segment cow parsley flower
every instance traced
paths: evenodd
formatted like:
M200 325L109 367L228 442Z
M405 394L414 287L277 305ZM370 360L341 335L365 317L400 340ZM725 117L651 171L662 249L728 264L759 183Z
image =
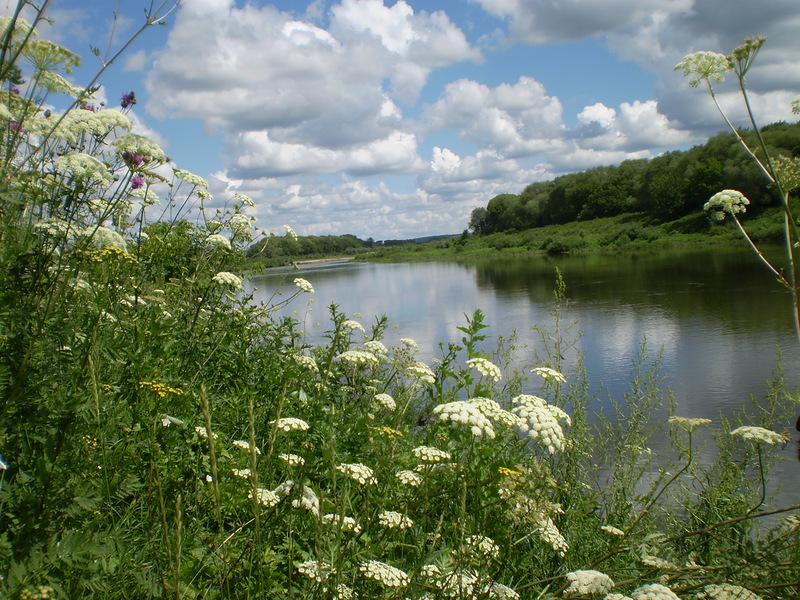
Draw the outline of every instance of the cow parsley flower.
M419 352L419 348L415 340L408 338L400 338L400 342L410 350L415 353Z
M294 283L301 291L309 293L313 293L314 289L312 285L306 279L300 278L295 278Z
M319 517L319 508L320 504L318 496L315 493L309 486L303 484L301 497L300 498L293 500L291 505L295 508L304 508L311 512L315 517Z
M420 446L413 449L412 452L417 459L425 463L431 464L438 463L446 460L450 460L452 457L450 453L444 450L429 446Z
M740 191L726 189L713 195L704 205L704 210L711 212L713 218L719 222L725 219L726 214L735 215L739 213L744 213L750 202Z
M647 584L636 589L631 595L632 600L680 600L680 598L666 586L659 584Z
M492 362L487 359L479 357L468 359L466 362L469 367L478 370L481 374L481 375L494 380L495 382L499 382L502 378L502 374L500 368Z
M439 415L439 419L443 421L448 421L468 427L472 434L477 438L484 436L494 439L495 435L494 429L490 420L474 405L468 402L462 401L455 401L449 403L438 405L433 409L433 413Z
M238 290L242 288L242 279L235 274L225 271L221 271L215 275L211 280L221 286L228 287L234 290Z
M93 156L82 152L70 152L58 158L55 162L55 166L58 171L71 175L74 179L82 181L93 180L105 185L109 185L113 181L113 177L106 166L99 160Z
M510 427L520 426L524 423L517 415L505 410L495 401L491 399L482 397L470 398L469 402L475 406L487 417L496 423L501 423Z
M384 408L390 411L394 411L396 408L396 403L394 399L389 394L383 393L375 395L374 400Z
M401 530L411 528L413 525L413 521L407 516L395 511L384 511L378 515L378 521L381 526L388 528Z
M270 508L276 506L280 502L281 498L273 491L261 488L256 488L256 497L259 503ZM253 497L253 492L251 490L248 496L251 500Z
M147 162L151 161L159 163L165 163L168 159L162 149L154 142L148 138L138 134L132 133L127 133L113 141L113 145L120 156L141 154Z
M521 395L514 399L515 406L511 411L522 419L519 429L533 439L540 439L550 454L554 454L557 450L564 450L565 438L563 431L556 417L543 400L535 396Z
M694 431L697 427L709 424L713 421L712 420L703 418L688 418L672 415L668 420L669 424L674 424L690 432Z
M295 454L287 453L282 453L278 455L279 459L284 461L290 466L303 466L305 463L305 459L301 456Z
M351 532L358 535L362 530L361 526L357 523L353 517L347 516L341 516L337 514L325 514L321 519L322 524L337 526L344 531Z
M396 477L399 479L402 484L412 487L419 487L423 482L423 478L417 473L413 471L409 470L403 470L396 473Z
M196 426L198 427L195 427L195 432L201 437L205 439L208 439L208 433L205 427L200 426ZM218 439L218 435L215 433L213 433L213 439Z
M435 374L433 372L427 365L421 362L416 362L405 368L405 373L409 376L422 382L429 385L433 385L436 380Z
M326 580L331 575L336 573L335 569L323 561L310 560L302 563L296 566L298 572L319 583L321 583Z
M578 570L566 574L566 578L571 583L565 591L569 593L573 593L589 595L600 594L605 594L611 590L615 585L612 579L607 575L601 572L594 570Z
M772 445L780 445L786 443L787 439L784 435L761 427L753 426L742 426L730 432L733 435L741 436L744 439L752 440L758 443L764 443Z
M566 540L558 529L556 525L550 517L546 517L535 530L545 542L549 543L557 554L562 557L566 556L569 546Z
M210 234L204 241L205 244L210 246L217 247L221 247L227 250L231 250L231 244L228 238L220 234Z
M369 364L378 364L379 360L375 355L370 352L359 350L348 350L338 355L336 358L356 365Z
M246 479L250 477L251 475L251 470L248 468L244 469L233 469L232 472L234 476Z
M250 218L246 215L240 213L236 213L230 217L228 224L231 230L235 234L239 234L241 235L250 233Z
M241 202L242 206L252 207L256 206L254 202L250 197L240 193L236 192L233 197L240 202Z
M287 417L285 418L281 418L276 421L270 421L269 424L276 424L277 428L285 432L294 431L305 431L309 429L309 424L305 421L298 418Z
M244 450L248 452L250 451L251 447L248 441L242 440L234 440L231 444L235 447ZM252 447L256 455L257 454L259 455L262 453L258 447L254 446Z
M361 485L373 485L377 483L377 481L373 473L372 469L360 463L344 463L336 466L336 470L344 474Z
M200 187L198 188L208 189L208 183L204 178L194 174L186 170L175 168L174 171L175 176L180 179L193 186Z
M520 596L516 591L509 587L493 581L487 590L489 598L501 600L519 600Z
M532 373L540 376L544 379L549 382L565 383L566 379L562 373L553 369L546 367L533 368Z
M798 95L792 100L791 105L791 109L793 114L800 114L800 95Z
M710 86L711 82L720 83L724 81L724 75L733 69L727 56L719 53L706 51L701 51L686 56L675 66L674 70L681 70L685 76L691 76L689 80L690 86L695 87L702 81L706 81Z
M293 356L295 361L298 365L314 372L319 372L319 368L316 362L313 357L303 354L297 354Z
M473 553L479 554L480 556L491 559L497 559L499 556L499 549L496 543L491 538L480 535L472 535L465 539L465 546Z
M761 596L743 587L734 584L726 583L721 584L710 584L705 586L702 591L696 596L700 600L707 598L714 600L762 600Z
M376 560L369 560L359 564L359 569L365 578L371 579L387 587L394 588L404 587L408 585L410 581L408 575L403 571L397 568Z
M354 331L359 330L357 331L365 332L364 327L357 321L348 319L342 322L342 328L347 329Z

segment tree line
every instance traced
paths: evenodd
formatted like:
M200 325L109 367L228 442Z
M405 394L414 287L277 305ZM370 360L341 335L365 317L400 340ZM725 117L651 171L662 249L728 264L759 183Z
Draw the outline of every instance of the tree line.
M520 194L501 194L489 200L487 206L473 209L469 223L470 230L478 235L508 231L520 231L544 226L619 215L625 213L642 213L660 222L673 221L700 210L709 197L723 189L737 189L750 199L752 210L756 212L777 203L777 198L733 134L721 132L702 144L683 151L669 152L652 159L627 160L616 166L602 166L528 185ZM772 156L784 155L794 157L800 155L800 122L792 124L781 122L764 127L762 133ZM743 129L740 134L749 143L754 133Z

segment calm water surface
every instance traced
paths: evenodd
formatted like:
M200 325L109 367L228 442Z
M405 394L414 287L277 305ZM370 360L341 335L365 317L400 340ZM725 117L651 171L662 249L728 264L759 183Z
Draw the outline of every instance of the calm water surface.
M298 276L308 279L316 289L313 296L303 295L282 312L303 320L310 342L317 342L330 324L326 307L334 302L349 317L359 314L365 328L379 315L387 315L392 326L387 335L387 345L409 336L417 341L425 361L440 355L439 342L458 342L462 334L457 329L476 308L484 310L490 338L485 346L491 350L499 337L517 333L521 347L514 356L520 366L534 366L534 351L543 352L540 335L532 327L550 328L556 268L560 269L567 286L568 305L562 316L566 323L577 322L574 331L582 333L578 343L592 390L600 390L598 403L609 394L617 399L629 385L632 369L645 339L650 353L662 352L663 385L673 392L680 415L715 419L740 408L753 396L760 399L782 353L787 381L794 387L800 383L800 345L793 334L789 297L747 250L714 248L650 253L564 257L501 257L461 262L438 262L379 264L346 262L309 264L297 269L275 269L250 281L256 300L271 304L297 290L291 281ZM794 462L786 475L800 483L800 465ZM797 447L792 443L784 452L794 460Z

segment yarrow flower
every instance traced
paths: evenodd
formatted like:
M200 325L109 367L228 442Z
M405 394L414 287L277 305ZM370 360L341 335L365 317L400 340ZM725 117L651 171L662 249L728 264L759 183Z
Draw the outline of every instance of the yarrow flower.
M359 534L361 531L361 526L357 523L353 517L347 516L341 516L337 514L327 514L322 517L321 522L325 524L338 526L341 530Z
M605 594L611 590L615 585L612 579L607 575L601 572L594 570L578 570L566 574L567 581L570 581L570 586L564 591L580 594L592 595L595 594Z
M569 549L569 545L564 537L558 529L552 518L546 516L536 530L545 542L549 543L557 554L562 557L566 556Z
M242 440L235 440L231 443L234 447L250 452L251 447L248 441ZM253 446L254 452L259 455L261 454L260 448Z
M413 520L406 516L395 511L384 511L378 515L379 524L387 528L401 530L411 528L413 525Z
M195 432L201 437L205 439L208 439L208 433L205 427L200 426L196 426L198 427L195 427ZM218 439L218 437L216 433L213 434L213 439Z
M420 446L413 449L412 452L417 459L423 462L431 464L435 463L439 463L446 460L450 460L452 457L450 453L444 450L429 446Z
M294 284L304 292L313 293L314 289L312 285L306 279L300 278L294 278Z
M734 215L746 212L746 207L750 202L741 192L727 189L715 194L704 204L704 210L709 211L715 220L720 221L725 219L726 214Z
M277 457L285 462L290 466L303 466L305 463L305 459L301 456L295 454L287 453L282 453Z
M560 372L550 368L546 367L533 368L532 373L540 376L549 382L566 383L566 378Z
M227 250L231 250L231 244L228 238L220 234L211 234L204 240L204 244L216 247L221 247Z
M696 596L700 600L707 598L714 600L762 600L761 596L743 587L734 584L726 583L721 584L710 584L705 586L702 591Z
M393 412L396 408L396 403L394 399L390 395L385 393L380 393L382 394L377 394L374 398L375 402L376 402L386 409Z
M377 479L374 476L372 469L360 463L344 463L336 466L336 470L344 474L358 483L362 485L373 485L377 483Z
M394 588L404 587L408 585L410 581L408 575L403 571L397 568L376 560L369 560L359 564L359 569L365 578L371 579L387 587Z
M499 382L502 378L502 374L498 366L487 359L478 357L467 360L466 362L469 367L477 370L484 376L492 379L496 382Z
M305 421L298 418L287 417L285 418L281 418L276 421L270 421L269 424L276 424L277 428L285 432L294 431L305 431L309 429L309 424Z
M413 471L409 470L403 470L396 473L396 476L400 481L403 485L407 485L411 487L419 487L423 482L423 478L417 473Z
M259 503L270 508L276 506L282 498L273 491L261 488L256 488L256 497ZM253 497L253 492L251 490L248 496L251 500Z
M235 274L225 271L221 271L215 275L211 280L221 286L229 287L235 290L242 289L242 279Z
M448 421L468 427L473 435L477 438L484 436L494 439L495 435L494 429L490 420L474 405L468 402L462 401L455 401L449 403L438 405L433 409L433 413L439 415L439 419L443 421Z
M632 600L680 600L680 598L666 586L659 584L647 584L636 589L631 595Z
M421 362L416 362L406 367L405 372L407 375L424 383L432 386L435 383L436 379L435 375L428 365Z
M499 549L496 543L491 538L480 535L472 535L465 539L465 544L468 549L474 553L477 553L487 558L494 559L499 558Z
M730 432L733 435L740 436L744 439L752 440L758 443L764 443L772 445L778 445L786 443L787 439L784 435L761 427L753 426L742 426Z
M727 56L719 53L706 51L701 51L686 56L675 66L674 70L681 70L685 76L692 76L689 80L690 86L695 87L702 81L706 81L710 86L711 82L720 83L724 81L724 75L732 70L732 66Z
M336 358L356 365L365 364L378 364L379 360L375 355L370 352L359 350L348 350L338 355Z
M335 573L335 569L323 561L310 560L302 563L296 566L297 570L302 574L319 583L321 583L326 580L329 576Z

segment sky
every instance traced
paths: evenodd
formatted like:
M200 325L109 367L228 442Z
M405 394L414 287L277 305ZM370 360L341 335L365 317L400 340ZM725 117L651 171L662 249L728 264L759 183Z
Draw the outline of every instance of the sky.
M402 239L458 233L467 228L471 212L501 193L520 193L528 184L600 165L609 165L700 144L725 127L706 92L690 86L674 66L687 54L703 49L729 54L746 36L764 34L768 39L747 79L753 108L761 124L796 120L789 103L800 91L800 3L796 0L299 0L183 0L158 26L148 27L102 75L99 95L110 107L118 105L121 94L134 90L138 101L132 112L137 130L158 142L178 167L207 178L218 207L236 192L252 197L256 205L248 210L259 228L280 234L285 223L300 235L352 234L364 239ZM142 25L148 11L161 0L52 0L47 13L53 24L41 27L41 36L63 44L84 57L84 65L69 77L77 85L86 83L101 66L89 46L99 47L101 56L113 56ZM745 125L745 113L731 77L717 89L719 99L737 125Z

